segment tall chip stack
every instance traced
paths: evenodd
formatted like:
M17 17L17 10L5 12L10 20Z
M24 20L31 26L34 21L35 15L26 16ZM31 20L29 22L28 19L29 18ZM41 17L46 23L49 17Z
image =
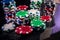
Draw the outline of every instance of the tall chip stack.
M29 17L31 21L30 23L33 28L39 30L41 29L39 28L45 29L46 27L45 23L40 19L41 15L41 6L43 2L43 0L31 0L30 3L31 1L30 6L30 10L28 10L29 14ZM39 20L40 23L38 23ZM35 26L35 24L36 24L36 25Z
M30 0L31 4L30 2L30 6L29 15L31 15L35 17L40 17L40 10L42 2L42 0Z
M15 15L16 15L16 19L14 20L16 20L16 24L21 25L21 24L25 24L25 21L24 21L26 17L30 16L28 15L28 11L27 10L28 6L24 5L20 5L18 6L17 7L17 11Z
M15 29L15 23L14 25L15 19L15 14L17 9L16 8L16 2L13 0L2 0L1 2L3 5L2 4L5 16L6 24L3 25L2 28L3 31L7 31L8 32Z
M1 3L2 1L4 11L6 22L7 23L11 21L14 21L15 20L15 16L16 8L16 2L13 0L2 0Z
M47 21L45 21L47 27L52 27L55 23L54 24L54 20L55 8L55 3L51 0L46 0L44 1L45 7L44 8L44 12L42 16L46 15L44 16L50 16L51 17L49 22ZM47 17L47 19L48 19L48 18Z
M29 23L28 19L29 21L28 17L29 15L27 10L28 6L24 5L20 5L17 7L17 11L15 15L16 15L16 24L20 26L18 26L16 27L15 32L18 34L24 34L22 35L30 34L33 30L33 29L30 25L29 27Z

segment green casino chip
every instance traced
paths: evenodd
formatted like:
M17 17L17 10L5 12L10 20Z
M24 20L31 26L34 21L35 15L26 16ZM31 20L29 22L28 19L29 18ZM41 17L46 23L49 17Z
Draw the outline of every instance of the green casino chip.
M45 23L41 20L39 19L33 19L31 22L31 26L34 27L41 27L42 29L42 25L44 30L46 27Z
M16 14L17 17L23 18L28 17L28 11L20 10L22 11L18 11Z

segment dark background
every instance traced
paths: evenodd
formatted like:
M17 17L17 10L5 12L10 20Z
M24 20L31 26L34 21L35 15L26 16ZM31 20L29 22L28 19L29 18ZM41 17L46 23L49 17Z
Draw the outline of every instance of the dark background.
M1 0L0 1L0 29L2 25L5 24L5 19L4 16L5 18L4 12L2 7Z

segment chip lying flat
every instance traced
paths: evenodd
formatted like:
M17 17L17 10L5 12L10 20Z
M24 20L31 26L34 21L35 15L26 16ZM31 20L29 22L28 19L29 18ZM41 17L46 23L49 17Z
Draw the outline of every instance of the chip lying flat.
M19 34L28 34L32 32L33 30L31 26L18 26L15 30L16 33Z
M36 27L42 27L42 25L45 30L46 26L44 22L42 20L38 19L33 19L31 22L31 26Z
M6 24L3 26L2 25L2 30L5 31L14 30L15 25L12 23L14 22Z
M28 11L20 10L22 11L18 11L16 14L17 17L23 18L28 17Z

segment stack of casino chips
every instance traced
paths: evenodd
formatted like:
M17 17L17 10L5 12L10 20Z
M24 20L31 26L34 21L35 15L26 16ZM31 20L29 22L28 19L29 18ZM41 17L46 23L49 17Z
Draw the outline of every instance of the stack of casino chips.
M25 5L20 5L17 7L17 11L15 15L16 15L16 22L19 26L20 25L24 23L24 19L29 16L28 13L27 8L29 7Z
M3 5L4 13L5 15L6 23L10 22L11 20L14 21L15 21L15 13L17 9L16 8L15 1L13 0L4 0L2 1Z
M32 27L28 25L28 19L29 21L28 17L29 15L27 10L28 6L24 5L19 5L17 8L18 11L17 11L15 15L16 15L16 22L18 25L15 30L16 33L19 34L30 34L33 30L33 28ZM25 26L25 24L26 24L26 25Z
M45 9L49 15L54 15L54 13L53 13L55 9L55 4L51 1L47 3L46 1L45 5Z
M52 23L52 22L54 19L53 20L54 12L53 14L55 5L52 1L49 1L44 3L45 5L43 14L40 19L46 23L46 27L48 24L48 27L50 27Z
M15 1L13 0L2 0L1 3L2 1L4 11L6 22L7 23L2 26L2 30L5 31L10 32L8 31L14 30L15 26L14 22L15 18L16 6Z
M32 19L36 17L38 17L39 19L40 15L40 10L39 10L41 6L42 2L42 0L30 0L31 4L30 2L30 8L32 9L28 10L29 14L29 18Z
M44 21L44 22L46 25L46 27L50 27L51 25L52 17L49 15L43 14L45 15L42 15L40 19L43 21Z
M37 28L38 30L38 28L46 29L46 27L45 23L41 20L40 19L40 12L38 8L34 9L36 8L29 9L31 10L26 10L28 7L25 5L21 5L17 7L18 12L17 10L16 15L16 19L17 23L19 26L16 27L15 32L18 34L28 34L32 32L33 30L33 29ZM25 24L24 25L24 23L25 23ZM20 24L21 24L22 25L20 25ZM35 24L36 24L36 25L35 26ZM39 30L40 30L41 29L39 29Z
M45 22L51 22L52 20L51 16L46 14L45 12L44 15L41 16L40 19Z
M39 8L41 7L42 1L43 0L31 0L30 8L32 9L28 10L29 14L30 24L31 27L32 25L33 29L41 30L40 29L40 28L45 29L46 27L45 23L40 19L40 15L41 17Z
M46 26L45 23L40 19L40 11L39 11L39 8L40 8L42 2L41 1L43 0L34 0L33 1L31 0L31 5L30 5L30 8L33 8L29 10L27 10L28 6L25 5L20 5L16 8L15 2L12 2L10 1L9 4L8 3L6 4L3 3L4 4L3 7L5 12L4 12L6 16L5 16L7 23L9 23L10 21L13 21L13 22L15 21L15 23L17 23L19 26L16 27L15 31L17 34L28 34L31 33L33 31L33 28L35 29L35 28L37 29L40 30L41 27L42 29L46 29ZM2 27L3 30L7 31L7 30L13 30L15 28L11 26L11 27L7 27L9 24L7 24L7 26ZM7 4L8 4L8 5ZM33 4L33 5L32 4ZM39 29L38 28L39 28Z

